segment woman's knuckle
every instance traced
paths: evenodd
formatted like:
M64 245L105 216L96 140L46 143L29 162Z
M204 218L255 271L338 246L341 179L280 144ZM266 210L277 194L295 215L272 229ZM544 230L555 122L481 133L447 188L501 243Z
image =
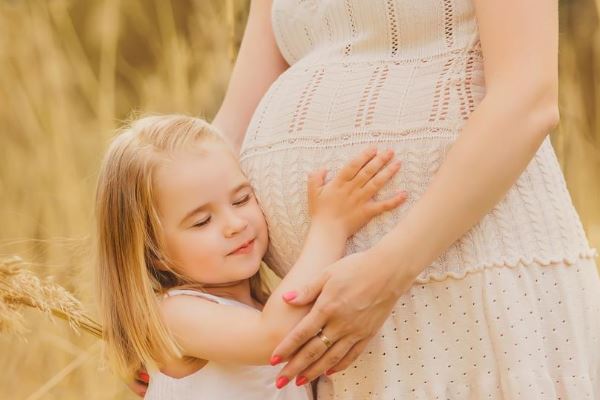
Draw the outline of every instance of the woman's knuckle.
M295 331L297 332L293 332L290 337L292 342L296 344L302 344L305 340L305 338L307 335L305 331Z
M323 315L328 317L332 316L336 314L339 308L339 306L337 302L331 302L321 306L319 309L320 311Z
M329 359L330 364L334 366L338 364L342 359L341 355L337 353L332 355L331 355Z
M317 358L319 354L317 350L315 349L308 349L306 355L306 359L309 361L313 361Z

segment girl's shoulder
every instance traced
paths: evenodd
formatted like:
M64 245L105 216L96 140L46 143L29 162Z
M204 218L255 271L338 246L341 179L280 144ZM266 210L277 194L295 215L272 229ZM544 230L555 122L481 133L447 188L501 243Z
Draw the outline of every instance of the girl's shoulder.
M161 304L170 303L169 307L172 307L172 303L187 303L186 298L188 299L192 297L208 301L208 304L217 304L231 306L237 306L249 308L253 308L251 306L229 298L222 297L194 289L171 289L164 294ZM184 301L176 300L178 299L182 299ZM203 302L199 302L196 304L200 304Z
M163 299L172 298L176 296L190 296L197 297L208 300L215 303L222 304L226 299L221 298L217 296L206 293L199 290L189 289L171 289L164 294Z

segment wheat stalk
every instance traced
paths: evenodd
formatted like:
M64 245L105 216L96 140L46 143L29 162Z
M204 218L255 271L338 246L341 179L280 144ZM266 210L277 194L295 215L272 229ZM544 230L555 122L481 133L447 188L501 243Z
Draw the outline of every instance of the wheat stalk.
M67 321L72 328L76 331L82 330L91 334L98 338L102 338L102 332L101 325L85 314L81 303L68 291L48 278L42 280L31 271L27 269L27 265L20 257L12 257L0 260L0 332L22 333L26 331L23 317L20 311L23 307L30 307Z

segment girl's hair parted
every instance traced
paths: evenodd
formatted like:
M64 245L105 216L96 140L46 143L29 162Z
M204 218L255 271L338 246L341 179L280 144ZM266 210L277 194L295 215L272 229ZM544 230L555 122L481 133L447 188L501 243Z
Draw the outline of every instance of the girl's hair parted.
M198 285L177 273L162 250L160 222L153 195L154 173L159 165L177 152L210 143L223 145L224 151L232 151L216 129L202 119L180 115L144 116L125 126L113 140L103 160L97 185L96 204L98 258L97 263L97 282L100 298L100 310L110 363L120 375L129 377L142 365L151 369L157 367L157 360L181 356L180 349L161 319L158 306L160 295L170 288L186 285ZM250 279L253 295L264 303L267 293L258 273Z

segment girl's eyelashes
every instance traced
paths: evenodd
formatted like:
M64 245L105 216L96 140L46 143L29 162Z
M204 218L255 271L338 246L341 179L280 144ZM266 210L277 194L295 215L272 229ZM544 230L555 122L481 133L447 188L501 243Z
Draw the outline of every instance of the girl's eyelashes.
M246 203L250 200L251 196L251 194L249 193L245 195L240 199L233 203L235 205L242 205Z
M211 217L209 216L204 219L196 223L191 227L201 227L205 225L210 221Z
M240 206L245 204L249 202L251 198L252 194L248 193L233 203L234 206ZM195 228L201 227L206 225L210 222L211 218L210 215L202 220L195 223L195 224L191 226Z

